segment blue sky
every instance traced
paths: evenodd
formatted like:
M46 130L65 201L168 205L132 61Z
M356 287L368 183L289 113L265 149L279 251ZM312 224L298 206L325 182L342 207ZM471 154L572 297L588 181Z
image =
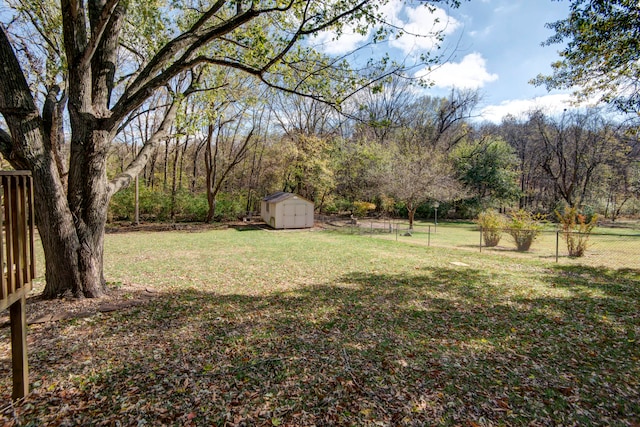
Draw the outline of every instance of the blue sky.
M468 73L471 77L485 74L492 77L478 83L478 89L483 93L484 113L488 118L495 120L508 112L519 114L535 106L546 108L554 112L565 108L568 95L556 92L551 94L543 87L535 87L527 82L539 73L550 73L551 69L550 64L559 58L557 52L562 47L558 45L541 47L541 43L554 33L545 27L545 23L552 22L567 17L569 12L569 1L533 0L473 0L462 4L460 8L448 11L460 24L459 29L444 42L449 44L454 40L459 40L458 48L451 62L449 73L439 76L437 70L434 77L437 85L446 85L448 82L445 76L454 70L464 76ZM480 58L485 61L479 64L476 58Z
M544 24L568 17L569 0L479 0L463 1L458 9L443 7L431 13L418 1L391 0L383 9L388 21L413 33L427 34L433 29L442 30L446 35L441 50L447 53L448 61L426 75L435 85L428 92L434 95L444 95L450 92L452 86L479 90L483 99L480 111L484 119L498 122L507 112L518 116L536 107L543 108L551 114L565 109L570 95L559 92L547 92L546 88L532 86L527 82L540 73L550 73L550 63L558 59L559 45L540 46L552 33ZM398 40L389 41L386 47L396 58L408 57L434 51L433 39L426 37L418 38L405 36ZM336 42L331 40L331 34L322 35L317 39L327 53L343 53L365 43L361 36L350 34L347 28L346 35ZM425 75L424 71L416 70L418 75Z

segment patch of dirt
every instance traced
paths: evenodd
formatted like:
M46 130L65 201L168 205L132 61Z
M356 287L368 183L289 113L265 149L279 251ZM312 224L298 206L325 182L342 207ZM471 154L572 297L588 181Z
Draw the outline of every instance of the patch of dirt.
M34 290L27 299L26 309L27 313L27 323L32 324L53 322L65 319L89 317L96 314L115 311L143 304L159 296L159 292L150 286L131 284L109 286L109 291L105 296L95 299L66 297L50 300L44 299L41 294L35 294ZM0 327L9 327L9 311L5 310L0 316Z
M238 231L263 230L276 232L291 231L301 231L318 230L327 229L326 225L320 222L316 222L313 228L287 229L273 229L260 219L246 220L230 221L222 223L199 223L195 222L187 223L147 223L133 224L129 222L113 222L108 224L105 229L106 233L153 232L181 231L184 232L201 232L211 230L234 229Z
M129 222L115 222L107 225L105 229L106 233L120 233L146 231L154 232L177 231L181 231L196 232L217 229L229 228L229 224L225 223L224 224L216 223L211 224L201 223L147 223L133 224Z

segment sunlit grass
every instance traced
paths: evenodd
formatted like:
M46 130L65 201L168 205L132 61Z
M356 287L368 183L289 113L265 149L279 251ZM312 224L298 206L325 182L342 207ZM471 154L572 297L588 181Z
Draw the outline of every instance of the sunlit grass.
M491 253L521 259L534 259L557 262L566 265L586 265L596 267L619 268L634 268L640 265L640 232L632 228L618 228L596 227L588 238L587 250L585 256L580 258L569 258L566 243L562 234L557 231L557 225L551 224L545 226L534 242L529 251L523 252L516 251L514 241L505 229L498 246L491 248L481 245L480 230L476 224L461 222L447 222L436 224L429 222L416 221L413 230L408 234L408 223L399 221L386 222L384 228L380 227L381 222L376 220L362 220L359 229L344 227L338 231L352 234L356 231L372 238L402 242L412 242L417 245L424 245L436 248L450 248ZM389 232L389 223L393 228Z

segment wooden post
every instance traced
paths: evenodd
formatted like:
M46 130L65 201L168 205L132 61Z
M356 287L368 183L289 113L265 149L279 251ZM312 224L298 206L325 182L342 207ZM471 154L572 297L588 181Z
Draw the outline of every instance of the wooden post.
M15 213L13 207L13 193L11 189L14 180L11 176L3 182L4 192L4 205L5 223L4 221L6 240L6 271L9 296L16 293L16 287L14 271L14 258L15 254L14 249L14 241L17 237L14 232L14 220L13 220Z
M29 273L30 281L29 283L31 286L31 280L36 277L35 245L35 210L34 205L33 182L29 178L28 183L27 201L29 209L28 234L29 234L29 259L30 275ZM30 285L29 290L32 290Z
M24 292L22 297L10 306L11 339L12 357L13 390L12 395L13 400L26 396L29 392L29 379L27 349L26 332L27 327L26 322L26 298Z
M8 269L6 263L6 259L4 251L4 240L3 236L4 224L4 215L1 214L2 213L0 210L0 276L0 301L2 301L2 309L6 308L5 301L8 301L11 292L8 287L7 273L5 275L5 268L8 273ZM4 184L1 181L0 184Z

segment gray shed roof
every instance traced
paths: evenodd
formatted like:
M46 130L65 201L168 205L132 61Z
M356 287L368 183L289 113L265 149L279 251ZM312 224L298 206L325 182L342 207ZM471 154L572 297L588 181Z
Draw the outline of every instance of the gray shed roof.
M263 201L272 203L276 203L290 198L296 195L292 194L294 193L284 192L280 191L267 196L263 198Z
M309 203L313 205L313 202L297 194L288 192L284 192L280 191L267 196L262 199L264 201L270 203L276 203L293 198Z

